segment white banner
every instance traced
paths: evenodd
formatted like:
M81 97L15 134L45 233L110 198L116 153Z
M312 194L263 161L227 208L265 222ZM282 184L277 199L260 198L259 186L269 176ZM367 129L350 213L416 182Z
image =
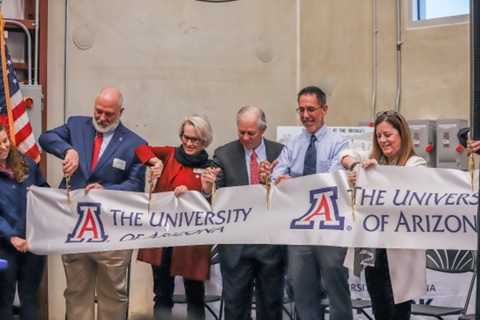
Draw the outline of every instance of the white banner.
M478 191L472 191L469 173L458 170L444 169L378 166L365 172L360 170L356 190L355 213L352 212L351 195L346 172L342 171L320 174L283 181L271 190L271 208L267 208L265 187L261 185L222 188L218 190L212 207L197 191L190 191L178 197L171 192L153 194L149 211L148 194L122 191L92 190L86 195L82 189L71 192L71 207L68 206L66 190L32 187L27 200L27 236L32 252L39 254L53 254L182 245L249 243L254 244L316 244L352 247L370 247L444 249L476 249L476 215L478 200Z

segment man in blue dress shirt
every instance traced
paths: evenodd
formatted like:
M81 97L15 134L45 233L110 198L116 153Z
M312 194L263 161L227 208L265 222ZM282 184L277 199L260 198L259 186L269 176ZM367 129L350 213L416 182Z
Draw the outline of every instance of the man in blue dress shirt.
M288 249L288 271L292 281L294 299L298 315L301 320L318 320L322 312L321 301L324 285L329 298L330 320L349 320L353 319L352 307L348 282L348 271L343 265L346 252L346 248L328 246L302 245L295 246L291 245ZM298 106L296 110L304 127L303 132L288 143L281 153L272 172L272 179L277 184L283 180L316 173L325 173L344 169L339 162L338 153L348 147L348 142L340 135L329 130L324 122L328 110L325 93L319 88L314 86L310 86L301 90L298 94Z

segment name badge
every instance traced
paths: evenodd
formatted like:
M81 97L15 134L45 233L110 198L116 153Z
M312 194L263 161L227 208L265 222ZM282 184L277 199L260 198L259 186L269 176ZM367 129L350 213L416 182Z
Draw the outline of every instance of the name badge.
M113 163L113 167L121 170L125 170L126 166L126 162L123 160L116 158L114 158Z
M204 173L202 172L206 169L202 168L194 168L193 171L194 173L198 173L199 174Z

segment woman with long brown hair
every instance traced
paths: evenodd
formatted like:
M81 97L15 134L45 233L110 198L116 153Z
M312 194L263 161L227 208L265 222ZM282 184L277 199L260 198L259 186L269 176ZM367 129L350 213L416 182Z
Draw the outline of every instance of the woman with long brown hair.
M361 255L362 265L365 269L365 276L368 290L372 303L373 312L376 320L405 320L410 318L412 299L426 293L426 257L425 250L405 249L364 248L357 250ZM359 167L367 170L377 165L404 166L414 167L426 166L426 160L416 155L413 146L411 134L407 121L400 113L393 110L378 113L374 125L373 146L371 151L363 152L348 150L340 153L339 157L343 167L350 170L350 179L352 183L356 183L356 174Z
M0 319L13 319L13 304L17 285L20 302L20 319L38 319L38 306L36 300L36 294L40 285L45 264L45 256L39 256L29 252L29 245L26 239L26 208L27 190L31 185L48 186L37 164L30 158L22 154L12 145L8 136L6 127L0 124L0 259L7 260L8 268L0 272Z

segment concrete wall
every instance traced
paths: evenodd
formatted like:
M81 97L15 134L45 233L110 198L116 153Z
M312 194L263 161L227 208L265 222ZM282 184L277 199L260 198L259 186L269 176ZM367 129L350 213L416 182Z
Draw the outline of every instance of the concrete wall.
M70 1L68 26L69 30L68 60L65 66L65 1L49 1L49 89L48 128L64 124L64 68L67 72L66 115L92 115L95 95L104 86L115 86L123 92L125 109L122 119L123 123L148 140L151 145L176 145L180 143L177 133L178 127L185 116L198 112L206 113L214 128L214 142L208 150L211 155L215 147L236 138L235 114L243 105L258 105L266 111L268 123L267 136L274 139L276 125L295 124L296 62L296 18L296 1L261 0L243 0L229 3L213 4L191 0L143 0L139 2L121 0L85 1ZM131 311L133 319L150 314L152 307L150 267L142 263L135 263L132 270L132 290ZM49 265L50 319L62 319L64 310L62 293L65 283L60 257L51 257ZM48 156L48 180L55 186L61 179L60 161ZM85 47L93 43L89 49L80 49L74 41Z
M69 20L65 16L65 1L49 1L49 82L48 129L60 125L71 115L91 115L95 96L102 87L115 86L124 93L126 109L121 121L154 145L178 145L177 128L184 117L198 111L207 114L214 128L214 141L207 151L212 155L214 148L236 138L235 114L242 105L257 105L266 111L269 126L266 137L274 139L276 125L297 125L296 93L300 87L311 84L320 85L329 95L327 124L337 126L357 125L359 121L369 121L376 111L395 108L397 87L397 64L396 1L376 1L377 34L377 94L373 104L373 39L373 1L335 0L244 0L215 4L189 0L144 0L140 1L112 0L69 1ZM468 22L412 29L408 27L408 0L401 3L402 72L399 110L409 119L469 118L469 27ZM147 319L151 310L151 275L148 265L134 262L132 272L131 319ZM63 292L65 281L59 256L49 257L49 283L50 319L64 319ZM48 156L48 181L56 186L61 178L60 161ZM65 59L65 34L68 26L67 54Z
M328 124L333 125L358 125L359 121L371 120L372 111L374 64L374 18L376 18L377 58L377 86L375 104L375 111L395 109L397 96L397 1L376 1L376 17L373 14L373 1L364 1L302 0L300 17L301 59L301 85L316 83L330 91ZM459 18L460 22L449 24L440 24L429 27L413 27L409 20L409 11L410 1L401 1L400 10L400 38L403 43L401 47L401 92L398 108L407 119L441 119L458 118L469 119L470 97L470 38L468 18Z

